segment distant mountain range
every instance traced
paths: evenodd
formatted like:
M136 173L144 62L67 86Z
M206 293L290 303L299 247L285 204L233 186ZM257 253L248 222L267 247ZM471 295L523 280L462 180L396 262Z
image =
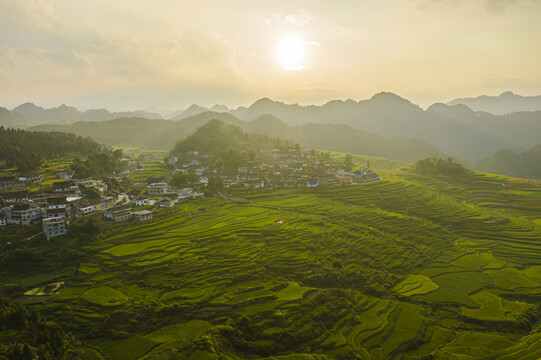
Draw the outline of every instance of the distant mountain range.
M374 95L371 99L359 101L347 100L334 100L320 106L313 105L305 106L284 103L264 98L257 101L250 106L230 110L225 105L214 105L210 113L219 114L218 119L230 117L248 122L266 115L271 115L288 125L288 133L281 136L294 137L297 128L306 130L315 124L349 125L350 128L372 134L372 139L377 135L386 138L412 138L431 145L440 152L473 162L487 158L499 150L505 148L516 152L520 152L541 143L541 111L517 112L504 115L495 115L481 111L475 111L463 104L450 104L437 103L425 110L393 93L384 92ZM0 123L11 127L22 121L44 124L45 123L66 121L75 122L83 121L88 122L108 120L122 117L137 118L160 119L162 115L145 112L111 113L106 110L91 110L84 112L64 105L53 109L44 109L28 102L10 111L3 109L0 113ZM178 121L209 113L209 109L198 105L193 105L188 108L171 113L168 118ZM505 93L497 98L526 98L509 93ZM275 128L264 131L276 132Z
M218 119L230 124L236 125L248 132L254 132L293 141L303 145L321 149L384 157L409 162L432 156L447 156L430 145L420 140L403 138L389 138L357 129L345 124L307 124L291 127L272 115L264 115L252 121L243 121L230 114L212 112L208 111L188 118L176 121L166 120L153 120L138 118L126 118L97 122L78 122L67 125L41 125L30 128L31 131L54 131L69 132L90 137L98 142L113 145L134 146L168 150L174 147L176 142L185 138L212 119Z
M493 173L516 177L536 179L541 179L541 144L540 144L526 151L519 153L506 149L502 149L498 151L493 155L485 159L480 161L475 164L475 169L480 171Z
M304 106L279 102L264 98L257 101L249 107L239 107L228 112L242 120L249 121L264 115L272 115L293 126L311 123L319 123L346 124L350 126L387 137L407 137L419 139L434 146L439 150L470 161L476 161L489 156L501 148L508 148L514 151L522 151L541 142L541 111L515 113L503 115L495 115L485 112L477 112L462 104L448 105L437 103L424 110L408 101L392 93L378 93L370 99L357 102L352 100L335 100L320 106L311 105ZM195 105L176 115L175 120L182 119L187 115L192 116L204 112L206 108ZM505 93L497 99L504 99L508 97ZM511 97L528 98L513 95Z
M541 95L537 96L525 96L517 95L509 91L507 91L498 96L488 96L484 95L473 98L458 98L446 104L451 105L462 104L469 107L475 111L482 111L491 113L497 115L501 115L515 112L532 111L541 111Z
M136 117L152 119L162 119L161 114L142 111L120 112L113 112L103 109L88 110L83 112L74 107L63 105L55 108L45 109L32 103L25 103L9 111L4 108L0 108L0 125L13 126L22 125L67 122L84 121L101 121L124 117Z

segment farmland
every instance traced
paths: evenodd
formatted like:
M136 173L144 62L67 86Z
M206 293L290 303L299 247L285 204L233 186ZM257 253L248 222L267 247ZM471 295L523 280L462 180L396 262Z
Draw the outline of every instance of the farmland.
M46 284L63 282L62 288L47 295L23 296L30 305L77 336L85 344L81 356L87 359L245 359L262 358L287 360L344 359L537 359L541 353L541 333L537 333L541 292L541 187L536 183L477 173L461 177L429 177L411 173L406 169L395 169L382 175L384 181L360 186L306 188L236 194L236 201L213 198L182 204L165 216L146 224L109 230L91 242L79 245L86 256L77 268L44 277L37 273L12 274L7 269L0 280L19 281L39 295Z

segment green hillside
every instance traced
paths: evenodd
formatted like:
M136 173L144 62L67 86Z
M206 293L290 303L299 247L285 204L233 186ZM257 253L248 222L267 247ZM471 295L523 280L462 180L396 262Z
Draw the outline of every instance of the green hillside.
M79 122L68 125L44 125L32 127L31 131L53 131L70 132L75 134L88 136L100 143L118 146L133 146L168 150L174 147L175 143L191 134L212 119L218 119L230 124L238 126L245 131L253 133L258 133L293 141L302 145L321 149L384 157L407 162L413 162L420 159L432 156L445 157L443 153L427 143L414 139L397 137L387 138L376 134L353 128L347 125L311 124L291 127L272 116L263 116L252 121L243 121L231 115L223 113L207 112L178 121L154 120L135 118L125 118L100 122Z
M220 154L230 149L234 149L240 151L255 151L267 148L271 149L275 146L281 145L284 142L276 138L271 140L268 136L257 134L249 134L242 131L240 127L229 124L217 119L214 119L197 129L197 131L177 143L173 151L182 153L190 151L198 151L204 154Z
M481 171L500 174L510 176L535 179L541 179L541 144L526 151L519 153L506 149L500 150L490 157L476 163L475 168Z
M99 145L94 141L89 138L78 136L72 134L59 132L52 132L46 133L25 131L27 130L5 128L0 125L0 161L4 162L8 167L15 167L22 171L29 170L34 170L40 166L47 157L56 157L68 154L74 154L87 155L99 151Z
M83 359L467 359L535 359L541 354L541 334L537 331L538 303L541 292L541 189L540 184L477 173L451 177L419 175L404 169L382 175L384 181L368 185L284 190L254 194L236 192L234 200L207 199L182 205L147 224L130 227L122 224L111 228L106 234L69 244L70 249L79 249L78 267L59 267L25 266L25 261L35 262L31 256L18 257L17 267L1 266L0 283L21 283L24 291L57 281L66 281L62 290L49 296L24 296L32 308L76 335L84 344ZM0 262L7 264L13 250L3 246ZM20 246L33 249L28 243Z

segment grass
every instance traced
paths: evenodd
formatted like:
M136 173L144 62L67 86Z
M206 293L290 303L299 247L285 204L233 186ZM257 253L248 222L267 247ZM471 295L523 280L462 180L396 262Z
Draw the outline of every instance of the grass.
M514 321L528 309L532 305L516 301L507 301L486 290L483 290L471 296L474 301L479 304L479 308L473 309L465 307L461 307L461 312L464 316L478 320L495 321Z
M90 303L102 306L116 306L121 305L130 299L122 293L110 287L100 287L98 288L91 288L86 291L82 294L82 299Z
M182 339L187 340L193 339L198 337L205 333L211 326L208 322L199 320L192 320L188 322L166 326L149 334L145 335L145 339L157 343L167 343Z
M311 289L299 286L296 282L289 282L285 288L274 293L279 300L290 301L302 299L305 293Z
M438 302L462 304L468 307L476 307L477 303L472 299L471 294L492 284L491 278L483 273L479 272L456 272L439 276L432 279L439 287L439 289L433 292L423 295L419 295L424 299Z
M397 293L403 296L408 296L426 294L433 291L437 290L439 287L439 285L435 283L429 278L427 276L420 274L415 275L411 275L405 280L398 284L394 289Z
M73 269L21 275L2 270L0 281L21 282L27 291L55 281L65 281L65 288L33 306L96 349L86 358L158 358L167 356L183 358L211 358L217 353L225 359L265 358L284 359L334 359L338 358L409 359L433 356L438 359L524 358L541 354L541 337L529 332L532 325L526 321L541 287L541 227L537 221L541 207L541 187L529 183L511 182L502 177L475 174L465 179L424 177L401 170L384 174L384 181L363 186L279 190L266 193L242 193L243 203L209 198L175 207L169 216L123 228L81 246L88 258L81 262L78 277L73 276ZM142 176L162 171L157 163Z
M148 352L159 343L139 335L135 335L120 341L103 341L98 343L97 346L103 352L108 355L109 359L128 360L141 357L148 353Z

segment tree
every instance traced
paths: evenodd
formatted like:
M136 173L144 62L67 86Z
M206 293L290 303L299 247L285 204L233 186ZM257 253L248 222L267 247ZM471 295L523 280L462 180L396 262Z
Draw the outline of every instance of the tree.
M119 159L123 158L123 150L121 149L115 149L113 153L113 157L115 160L119 160Z
M352 169L353 165L353 159L351 154L346 154L344 161L344 166L347 171L350 171Z

